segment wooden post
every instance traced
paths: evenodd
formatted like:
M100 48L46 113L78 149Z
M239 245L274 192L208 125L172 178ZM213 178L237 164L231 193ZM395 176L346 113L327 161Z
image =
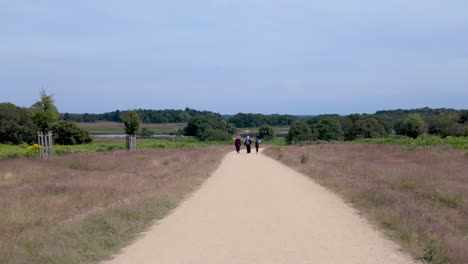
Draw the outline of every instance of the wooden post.
M46 135L42 132L38 132L38 143L40 147L39 152L39 157L43 159L52 159L54 154L53 143L52 132L49 131Z
M136 149L136 135L127 135L126 138L126 149L129 151L135 151Z

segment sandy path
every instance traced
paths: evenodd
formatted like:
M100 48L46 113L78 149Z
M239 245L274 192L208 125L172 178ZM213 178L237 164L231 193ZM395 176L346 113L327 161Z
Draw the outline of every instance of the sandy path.
M285 166L263 155L229 153L217 170L198 190L167 217L156 224L139 239L108 263L157 263L161 264L196 263L237 263L266 263L270 264L279 263L297 264L304 263L393 263L414 263L410 258L401 252L393 242L385 239L339 198L304 176Z

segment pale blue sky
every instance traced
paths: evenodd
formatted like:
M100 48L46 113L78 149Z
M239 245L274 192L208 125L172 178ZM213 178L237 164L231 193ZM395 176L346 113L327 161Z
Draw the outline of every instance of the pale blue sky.
M149 108L157 109L189 107L229 114L240 112L280 113L303 114L373 112L384 109L428 107L468 108L468 0L398 0L386 1L364 0L360 1L260 0L242 1L238 0L158 1L82 0L78 1L0 0L0 102L8 101L23 106L29 106L38 98L41 87L54 94L60 112L97 113L119 109Z

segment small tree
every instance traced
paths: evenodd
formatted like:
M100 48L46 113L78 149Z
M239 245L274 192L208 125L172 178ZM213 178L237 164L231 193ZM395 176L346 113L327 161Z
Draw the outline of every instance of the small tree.
M138 131L140 127L140 123L141 123L140 119L138 115L135 111L130 111L123 115L122 114L122 119L124 123L125 127L125 132L126 134L134 136Z
M297 121L292 124L287 136L285 140L287 144L299 143L305 141L310 140L311 138L311 130L309 126L305 123L301 121Z
M426 124L419 114L409 114L404 121L402 125L402 132L403 134L413 138L416 138L426 132L427 128Z
M41 90L40 97L42 98L31 106L31 115L33 121L40 130L40 131L45 132L50 131L53 127L54 123L59 119L59 114L57 109L54 104L53 95L47 95L46 90Z
M272 127L266 124L262 124L264 125L260 126L258 133L258 135L260 139L269 140L274 138L275 137L274 130Z

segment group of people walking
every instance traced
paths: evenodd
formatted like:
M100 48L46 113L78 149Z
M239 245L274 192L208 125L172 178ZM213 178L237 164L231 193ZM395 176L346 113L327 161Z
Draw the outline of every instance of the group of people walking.
M252 142L249 135L248 134L244 141L244 144L246 148L247 152L247 154L250 154L251 152L251 146ZM237 153L240 153L240 150L242 143L240 136L237 136L235 140L234 139L234 143L236 150ZM257 136L254 142L256 150L256 154L258 154L259 147L261 143L261 139Z

